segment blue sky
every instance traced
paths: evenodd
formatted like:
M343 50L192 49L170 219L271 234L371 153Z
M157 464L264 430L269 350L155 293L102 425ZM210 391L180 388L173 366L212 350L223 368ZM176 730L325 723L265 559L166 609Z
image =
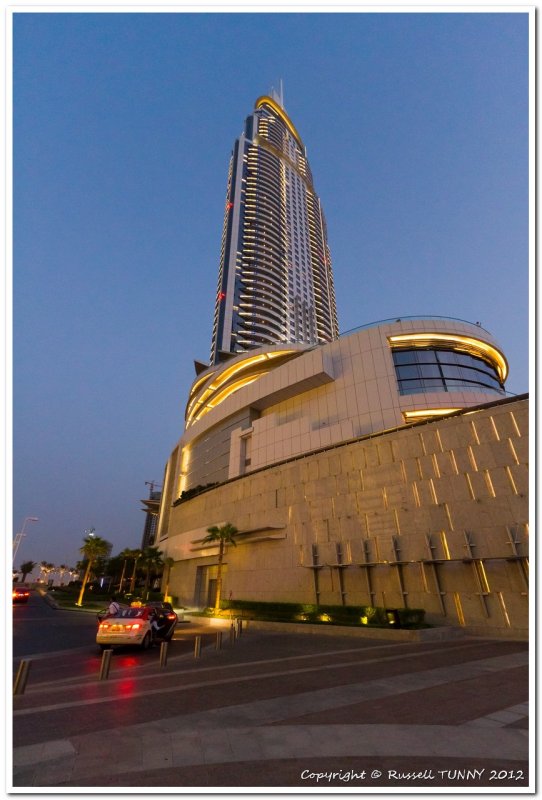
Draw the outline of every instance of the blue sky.
M528 17L526 13L76 13L15 13L13 29L13 218L13 376L14 534L28 515L40 518L28 528L16 559L75 564L86 528L112 541L115 551L140 545L144 519L139 500L149 494L145 481L162 480L164 466L183 429L184 403L194 375L193 360L209 358L229 154L257 97L284 81L285 107L306 144L316 187L326 213L341 331L389 317L434 313L479 322L496 336L510 361L509 391L518 394L528 391Z

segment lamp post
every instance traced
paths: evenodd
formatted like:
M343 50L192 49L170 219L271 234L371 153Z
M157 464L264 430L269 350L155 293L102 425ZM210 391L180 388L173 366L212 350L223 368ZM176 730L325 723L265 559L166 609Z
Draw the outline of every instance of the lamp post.
M25 535L25 529L28 522L35 522L40 521L35 517L25 517L22 528L20 532L16 534L13 544L13 563L15 563L15 559L22 539Z

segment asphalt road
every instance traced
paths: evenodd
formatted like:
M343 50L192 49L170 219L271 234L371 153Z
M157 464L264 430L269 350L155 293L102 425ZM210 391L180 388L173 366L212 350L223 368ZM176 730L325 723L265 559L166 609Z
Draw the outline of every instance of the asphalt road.
M13 604L13 658L23 658L52 652L82 648L91 648L97 625L95 614L81 611L60 611L53 609L37 592L31 592L28 603Z

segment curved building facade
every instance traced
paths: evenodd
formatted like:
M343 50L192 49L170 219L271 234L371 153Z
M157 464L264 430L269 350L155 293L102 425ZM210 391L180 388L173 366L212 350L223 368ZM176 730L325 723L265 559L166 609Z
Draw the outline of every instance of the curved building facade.
M261 96L256 102L252 115L247 118L244 131L234 145L229 167L211 354L211 363L215 364L231 355L280 342L314 344L333 340L338 335L338 328L331 262L324 216L320 201L315 191L304 144L284 108L280 96Z
M406 318L365 326L324 345L287 344L256 348L212 366L198 375L189 393L185 414L185 431L178 448L180 462L173 467L177 474L177 497L194 487L219 482L314 449L419 420L441 416L504 397L504 385L508 370L507 360L492 335L476 324L445 318Z

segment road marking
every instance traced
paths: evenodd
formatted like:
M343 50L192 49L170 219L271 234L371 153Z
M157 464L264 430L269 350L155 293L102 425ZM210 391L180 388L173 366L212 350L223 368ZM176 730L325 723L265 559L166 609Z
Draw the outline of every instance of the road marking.
M24 716L84 706L128 700L132 701L138 697L181 692L215 686L316 672L330 669L330 664L311 667L232 677L152 689L134 692L124 697L110 696L80 699L61 703L55 703L37 707L14 710L14 716ZM460 670L480 672L497 669L499 664L505 664L504 669L511 669L528 664L528 653L521 652L487 659L480 659L449 667L440 667L420 673L411 673L411 675L419 676L432 672L436 674L447 670L450 674L458 673L461 677L456 679L465 679ZM417 657L434 651L424 651L413 654L404 654L377 659L351 661L332 665L335 670L342 668L379 663ZM397 676L384 677L374 682L382 683L395 681ZM411 686L408 691L413 691L415 687Z
M32 653L24 655L18 655L13 657L13 661L28 660L45 660L68 655L79 652L89 652L89 645L67 649L65 650L46 653Z
M213 666L201 667L190 669L164 671L156 662L146 663L133 666L133 670L147 670L148 674L134 676L141 679L152 678L157 676L164 677L183 676L195 673L199 675L203 672L221 671L234 669L251 668L255 666L307 659L354 653L372 653L376 651L394 649L398 647L412 645L413 643L406 642L398 644L378 645L372 647L354 648L292 656L281 657L239 662L231 664L217 664ZM27 689L27 695L48 691L63 691L67 688L73 688L96 682L96 675L91 675L60 678L53 681L42 682L33 685ZM410 655L426 655L432 653L442 653L479 646L477 641L468 643L450 644L446 649L418 651ZM177 655L169 655L169 663L176 661L194 661L193 650ZM121 677L108 679L108 685L112 685L126 680L126 674ZM373 663L363 660L358 663ZM397 656L402 658L404 653Z

